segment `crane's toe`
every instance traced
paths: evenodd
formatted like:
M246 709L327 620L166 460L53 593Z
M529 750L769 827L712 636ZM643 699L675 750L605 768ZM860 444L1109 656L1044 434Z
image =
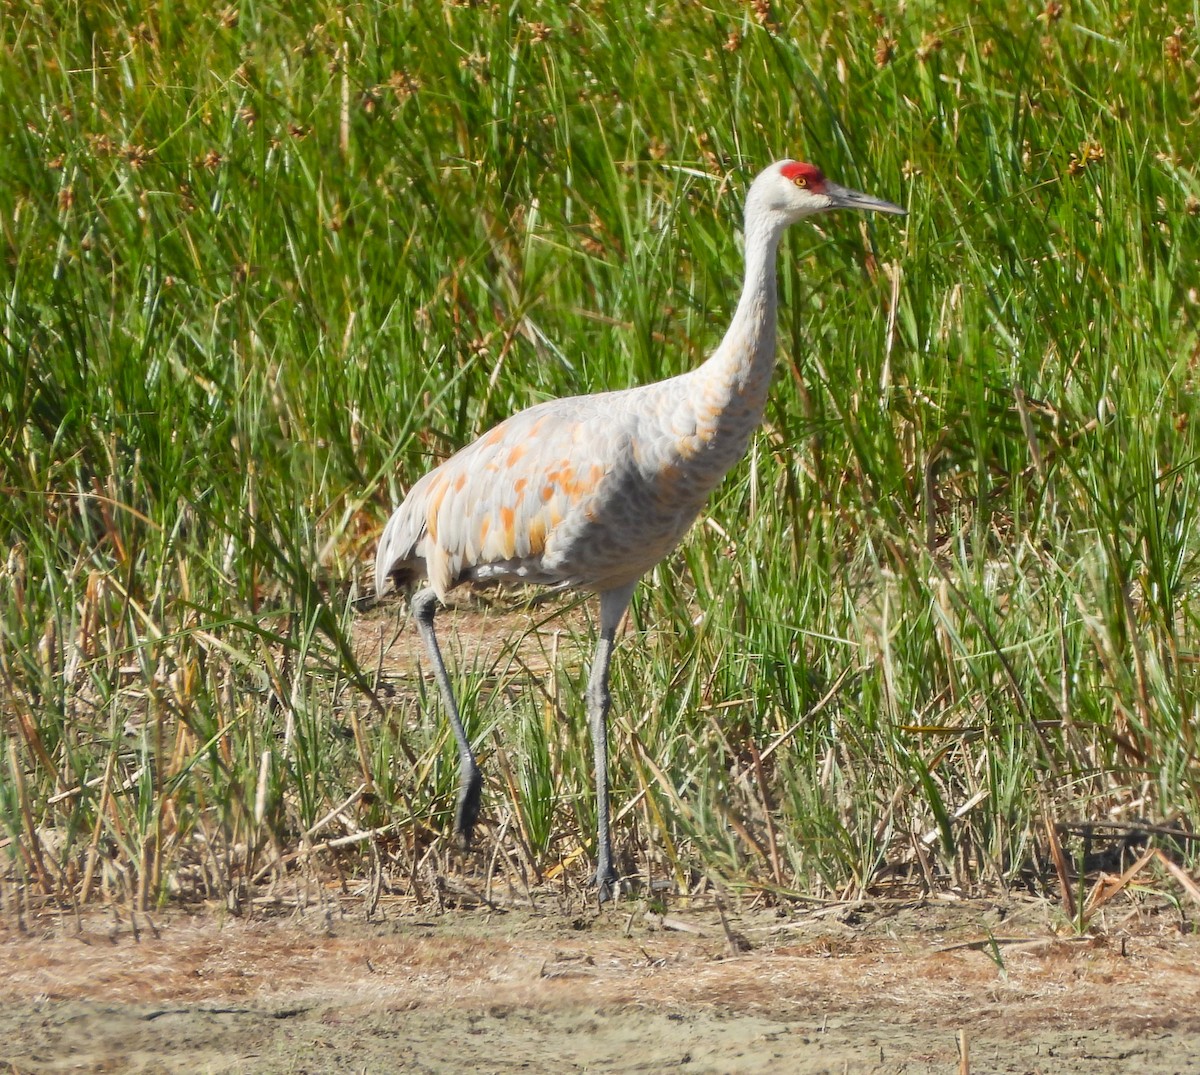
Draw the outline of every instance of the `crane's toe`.
M610 865L601 865L598 869L594 880L598 903L603 904L615 898L618 890L618 877Z

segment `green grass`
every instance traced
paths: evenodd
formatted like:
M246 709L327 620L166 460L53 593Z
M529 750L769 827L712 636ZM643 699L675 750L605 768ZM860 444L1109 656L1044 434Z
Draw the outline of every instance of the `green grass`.
M613 775L619 865L687 889L709 882L819 895L864 893L888 880L963 891L1049 882L1047 824L1200 822L1197 397L1200 186L1194 135L1200 54L1196 14L1148 4L912 4L881 21L867 3L495 5L102 3L8 4L0 28L0 538L0 814L5 898L241 901L264 884L309 876L376 878L399 892L422 891L426 851L442 849L456 781L454 752L427 685L377 683L371 653L354 652L352 597L367 590L374 541L390 509L426 468L514 410L553 396L646 382L695 366L719 338L738 296L740 196L757 168L785 154L816 160L835 179L907 205L906 220L829 217L792 229L781 254L781 362L763 430L683 546L641 586L614 671ZM511 647L495 666L457 669L467 719L487 751L485 817L504 837L495 876L587 875L594 807L581 695L590 633L563 644L549 682L525 672Z

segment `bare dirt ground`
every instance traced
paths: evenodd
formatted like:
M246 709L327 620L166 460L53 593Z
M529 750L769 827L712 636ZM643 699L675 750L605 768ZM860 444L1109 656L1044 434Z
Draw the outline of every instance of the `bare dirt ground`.
M373 922L335 902L301 915L247 920L198 915L33 918L0 924L0 1058L6 1072L274 1073L409 1072L966 1073L1179 1073L1200 1071L1200 938L1157 916L1132 915L1100 937L1055 936L1052 911L1038 903L885 903L801 912L743 911L724 924L712 902L655 916L631 903L598 913L545 899L531 909L418 912L396 906Z

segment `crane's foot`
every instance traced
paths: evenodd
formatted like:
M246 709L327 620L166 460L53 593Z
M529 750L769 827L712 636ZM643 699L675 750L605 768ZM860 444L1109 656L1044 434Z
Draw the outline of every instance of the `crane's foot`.
M603 864L598 867L594 882L598 903L602 905L606 902L615 898L618 890L618 878L614 869L608 864Z
M456 811L454 829L455 836L461 848L465 850L469 848L480 809L482 788L482 777L477 769L468 774L460 788Z

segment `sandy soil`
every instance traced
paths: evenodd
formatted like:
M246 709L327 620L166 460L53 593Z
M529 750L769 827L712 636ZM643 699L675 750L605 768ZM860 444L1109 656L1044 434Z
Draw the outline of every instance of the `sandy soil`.
M118 917L44 920L0 924L0 1058L6 1072L281 1073L487 1072L988 1073L1179 1073L1200 1071L1200 939L1166 923L1142 920L1094 938L1054 937L1045 907L985 904L885 905L804 913L744 912L725 927L712 904L659 917L626 905L599 915L546 902L545 910L457 911L423 915L393 907L381 922L337 909L249 921L179 913L160 919Z

